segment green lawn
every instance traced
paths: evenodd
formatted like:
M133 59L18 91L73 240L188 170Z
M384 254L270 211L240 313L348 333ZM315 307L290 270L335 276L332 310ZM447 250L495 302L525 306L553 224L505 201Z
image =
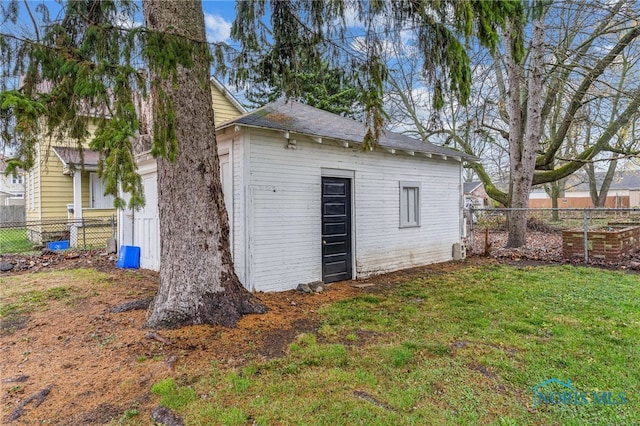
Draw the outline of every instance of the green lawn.
M17 253L31 251L34 244L28 240L27 235L26 228L12 228L10 229L0 229L0 254L9 253Z
M166 379L151 388L163 404L180 412L188 425L226 424L231 425L358 425L493 424L500 425L545 424L582 425L640 424L640 277L624 273L566 266L520 268L504 266L466 267L456 272L430 275L397 286L336 303L320 312L324 322L317 335L302 335L290 345L287 357L265 362L257 362L237 371L213 366L208 377ZM572 384L572 392L555 383L537 389L554 405L534 398L533 387L551 378Z

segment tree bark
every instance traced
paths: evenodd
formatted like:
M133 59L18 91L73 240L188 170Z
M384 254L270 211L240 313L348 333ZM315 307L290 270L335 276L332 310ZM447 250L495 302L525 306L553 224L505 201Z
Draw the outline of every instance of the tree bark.
M527 80L526 115L522 113L520 94L520 74L522 68L516 62L509 46L507 50L507 58L509 70L510 89L510 136L511 194L510 207L520 209L509 212L508 235L507 247L520 247L526 244L528 201L535 169L536 153L541 134L542 80L544 61L544 26L542 16L533 20L532 39L530 51L530 72Z
M550 183L545 189L551 199L552 205L552 220L557 222L561 220L558 209L559 208L559 204L558 200L564 195L564 186L566 182L565 178Z
M513 29L509 28L506 35L507 47L506 63L508 80L509 147L510 169L509 208L523 205L523 200L517 199L521 196L522 162L523 127L522 122L524 118L521 103L521 70L513 55L510 43ZM510 211L507 217L509 237L508 238L507 247L517 247L523 245L526 237L526 212L518 211Z
M614 178L617 165L617 158L614 156L609 163L607 170L604 176L599 189L596 175L595 166L591 163L587 164L585 167L589 181L589 186L590 196L594 207L605 207L606 202L609 190Z
M210 58L204 47L205 38L204 17L200 0L175 2L156 0L143 0L143 7L146 24L149 31L168 32L181 36L181 40L194 43L194 65L187 68L178 65L176 78L151 69L151 78L166 94L174 111L178 151L174 162L162 158L158 158L158 198L161 250L160 281L159 290L150 308L146 326L152 328L174 328L194 324L218 324L233 327L244 314L265 312L266 308L244 288L235 274L230 251L229 224L223 198L209 79Z

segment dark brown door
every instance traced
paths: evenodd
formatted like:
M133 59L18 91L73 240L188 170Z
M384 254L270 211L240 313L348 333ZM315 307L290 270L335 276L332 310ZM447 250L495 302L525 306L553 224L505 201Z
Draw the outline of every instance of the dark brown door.
M351 180L346 178L338 178L322 177L322 274L323 282L328 283L352 278L351 218Z

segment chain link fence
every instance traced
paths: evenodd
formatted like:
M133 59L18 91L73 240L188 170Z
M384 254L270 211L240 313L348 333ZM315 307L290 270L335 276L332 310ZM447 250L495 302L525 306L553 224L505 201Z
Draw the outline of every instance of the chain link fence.
M468 254L485 256L526 258L534 260L565 261L592 263L613 263L617 264L640 259L640 209L626 208L593 208L579 209L575 208L557 209L542 208L534 209L509 209L505 208L485 209L471 209L465 210L466 246ZM517 210L526 212L527 220L527 231L526 246L515 249L507 249L508 235L508 222L510 214Z
M108 239L115 238L117 225L115 215L105 217L88 218L14 222L0 223L0 254L28 253L45 249L52 250L61 250L70 249L85 250L106 248Z

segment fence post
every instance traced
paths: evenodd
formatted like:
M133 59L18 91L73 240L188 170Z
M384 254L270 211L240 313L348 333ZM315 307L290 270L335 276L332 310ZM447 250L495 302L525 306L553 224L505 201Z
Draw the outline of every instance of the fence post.
M82 217L81 222L82 226L83 240L83 249L86 250L86 230L85 221L84 217Z
M468 213L469 235L469 239L471 248L475 247L474 246L474 206L475 205L471 204L468 210L469 214Z
M584 258L584 262L587 263L589 262L588 245L588 225L587 214L587 210L586 207L583 211L583 236Z

